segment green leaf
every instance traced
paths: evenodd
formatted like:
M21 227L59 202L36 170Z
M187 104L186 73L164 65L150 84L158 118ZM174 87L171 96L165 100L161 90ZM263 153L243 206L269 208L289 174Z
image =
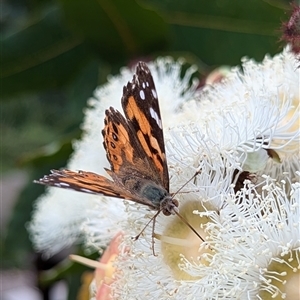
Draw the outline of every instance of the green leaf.
M120 0L99 0L60 0L61 7L53 6L51 10L36 12L34 18L30 19L25 26L18 31L3 38L1 42L2 58L1 70L2 92L3 99L15 94L25 92L40 91L46 89L60 88L73 80L75 75L90 61L98 57L98 61L106 61L114 65L113 68L117 69L130 57L145 55L154 51L166 49L167 39L167 26L161 17L155 12L139 5L133 0L124 1Z
M97 48L97 53L104 59L110 62L121 61L128 57L133 57L137 55L143 55L148 54L152 51L165 49L168 28L163 19L154 11L139 5L136 1L132 0L60 0L64 12L67 19L75 32L92 42Z
M31 20L30 24L19 31L4 38L1 42L2 62L1 67L2 97L22 92L37 91L47 88L56 88L68 82L74 75L90 58L90 54L87 50L87 45L82 38L73 34L64 27L58 9L53 10L36 19Z
M83 111L87 106L87 102L89 98L93 97L93 94L98 85L100 80L104 83L106 78L109 74L106 69L106 64L94 59L95 60L90 61L84 68L83 67L77 77L65 88L65 94L67 98L69 104L68 111L69 118L76 121L81 121L78 125L82 122L83 116Z
M240 59L246 55L257 60L261 60L267 53L274 54L280 51L280 46L278 42L280 38L280 33L279 29L284 16L285 11L288 7L286 3L278 1L277 2L256 0L242 1L223 1L189 0L185 1L177 0L172 1L162 0L147 0L146 3L162 11L165 21L170 24L173 38L173 42L171 46L172 51L185 52L189 51L195 55L207 64L212 65L235 65L240 63ZM281 4L281 6L272 5L272 3Z
M36 150L24 155L20 159L20 165L22 166L38 168L48 166L47 172L55 167L60 168L65 166L66 162L71 154L73 150L72 145L72 141L75 137L79 138L80 131L78 130L76 135L72 135L73 138L66 138L61 140L57 140L47 145Z

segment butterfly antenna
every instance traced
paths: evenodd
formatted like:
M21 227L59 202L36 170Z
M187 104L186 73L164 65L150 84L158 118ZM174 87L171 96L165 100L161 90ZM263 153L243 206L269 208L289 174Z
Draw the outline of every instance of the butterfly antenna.
M173 210L175 213L182 221L184 223L200 238L204 243L205 241L201 236L188 222L180 213L175 210Z
M187 225L204 243L205 241L201 236L188 222L178 211L174 210L173 210L177 216L181 219L183 223ZM199 174L200 174L201 171L197 171L190 179L175 192L172 196L173 199L183 188Z
M176 191L172 196L173 199L190 181L192 181L199 173L200 175L200 171L197 171L189 180Z

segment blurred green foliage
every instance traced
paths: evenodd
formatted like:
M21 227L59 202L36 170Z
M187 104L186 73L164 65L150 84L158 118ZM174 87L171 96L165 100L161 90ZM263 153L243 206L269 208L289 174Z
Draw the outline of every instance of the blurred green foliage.
M279 0L251 0L247 1L233 0L171 0L45 0L8 0L2 2L1 34L1 125L2 131L1 144L2 174L13 168L27 168L29 175L29 182L22 192L11 218L8 227L4 229L1 249L8 266L28 267L25 257L32 251L24 224L29 221L33 202L44 189L31 183L33 178L38 178L50 169L64 166L71 152L71 140L81 137L79 127L83 117L82 111L88 98L92 96L95 88L105 82L107 75L118 73L119 68L125 65L131 65L139 60L154 59L158 56L167 55L175 58L184 57L189 64L197 64L203 76L218 65L238 65L242 56L248 56L260 61L268 52L271 56L282 50L280 42L280 24L287 19L286 12L290 10L289 1Z

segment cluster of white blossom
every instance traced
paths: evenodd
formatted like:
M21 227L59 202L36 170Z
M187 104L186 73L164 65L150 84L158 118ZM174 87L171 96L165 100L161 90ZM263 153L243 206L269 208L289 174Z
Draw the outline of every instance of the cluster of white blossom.
M300 174L299 87L300 73L294 56L286 49L273 58L267 57L260 64L246 58L242 62L242 68L234 68L219 82L197 89L198 83L190 79L196 68L189 68L182 79L181 72L183 62L165 58L149 63L158 94L164 128L165 141L170 178L170 190L174 193L184 186L177 195L180 213L205 240L201 240L176 216L158 215L155 225L155 237L152 241L152 225L148 226L136 242L130 238L139 233L154 213L146 207L127 201L51 188L38 200L30 227L33 240L38 249L53 253L84 236L87 245L100 249L106 246L119 232L123 233L114 267L116 271L110 292L112 299L294 299L300 295L299 285L295 284L300 279ZM96 91L95 98L90 100L83 125L84 137L74 145L74 152L67 167L73 170L79 169L104 174L103 168L108 166L102 144L101 130L103 125L104 110L110 106L120 109L122 86L132 78L132 71L123 68L120 75L109 79L107 84Z

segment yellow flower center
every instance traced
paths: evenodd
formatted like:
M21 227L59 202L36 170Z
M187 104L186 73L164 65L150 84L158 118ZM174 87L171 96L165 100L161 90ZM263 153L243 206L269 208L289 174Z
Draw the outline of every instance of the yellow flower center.
M284 256L274 259L273 260L268 267L268 269L265 274L267 281L262 284L261 290L259 294L262 299L271 300L282 299L291 300L300 299L300 272L299 255L300 253L298 249L292 251L288 254Z
M172 269L175 279L180 280L193 280L200 279L190 275L180 268L180 264L182 264L182 257L184 257L188 260L196 261L208 265L208 262L203 254L212 252L208 247L200 247L203 243L195 233L182 221L178 218L174 218L165 229L162 235L155 234L156 238L160 239L162 251L166 264ZM180 213L185 220L199 233L201 237L205 240L206 236L204 229L200 228L199 224L204 224L211 221L207 216L201 217L197 214L194 214L193 211L205 211L203 206L197 201L192 201L180 206Z

